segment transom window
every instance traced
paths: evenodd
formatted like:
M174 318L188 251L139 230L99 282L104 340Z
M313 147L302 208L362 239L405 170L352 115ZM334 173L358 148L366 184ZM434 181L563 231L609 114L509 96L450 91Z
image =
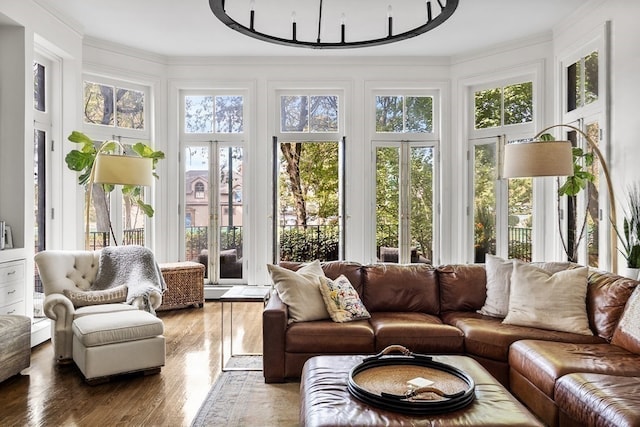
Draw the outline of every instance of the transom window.
M213 133L234 134L240 134L244 132L244 98L240 95L186 95L184 98L184 132L187 134L209 134Z
M292 132L299 133L338 132L338 116L339 112L338 107L338 96L332 95L282 95L280 98L280 128L281 132L286 133Z
M376 133L433 133L433 97L429 96L416 96L391 95L387 96L376 96Z
M512 125L532 122L533 118L533 99L532 92L533 86L532 82L524 82L505 86L497 87L476 91L474 94L474 105L475 129L480 129L493 128L505 125Z
M126 129L144 130L146 125L145 114L145 95L144 91L135 89L86 80L84 82L84 124L107 126Z

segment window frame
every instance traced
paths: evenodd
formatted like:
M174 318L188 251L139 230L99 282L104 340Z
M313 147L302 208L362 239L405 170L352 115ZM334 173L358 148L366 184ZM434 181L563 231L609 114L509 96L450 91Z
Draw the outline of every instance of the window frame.
M85 82L90 82L114 87L114 90L118 88L135 90L142 92L144 96L144 121L145 125L143 129L131 129L116 126L115 111L114 114L114 125L104 125L88 123L85 122L84 113L81 114L81 118L82 130L88 135L96 140L101 140L116 139L117 137L145 141L151 140L152 131L151 110L153 109L152 104L151 89L152 85L119 78L107 77L101 75L89 73L83 73L81 84L82 99L84 104L84 94Z
M508 253L508 229L509 201L508 180L501 178L503 149L504 144L510 141L534 137L541 113L541 102L543 95L541 86L542 64L535 64L535 67L525 67L508 74L484 80L475 79L464 85L467 100L466 105L467 124L466 128L467 184L467 218L466 247L463 252L469 262L475 262L474 243L475 193L474 158L474 146L486 144L488 140L495 139L496 149L496 182L495 186L496 198L495 210L496 214L496 255L507 259ZM475 93L479 91L504 87L528 82L532 82L532 120L529 122L504 125L504 91L501 92L501 109L500 126L479 129L475 129ZM545 224L543 218L545 214L543 210L545 204L542 198L539 184L535 179L533 183L532 206L532 220L533 224L531 250L533 260L544 251L543 246Z

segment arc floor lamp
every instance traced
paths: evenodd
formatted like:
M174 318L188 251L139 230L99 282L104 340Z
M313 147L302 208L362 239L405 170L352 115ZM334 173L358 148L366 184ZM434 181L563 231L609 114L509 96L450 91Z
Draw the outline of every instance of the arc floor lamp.
M597 145L590 136L580 129L574 126L565 124L558 124L547 127L534 136L534 142L506 144L504 148L503 178L529 177L560 176L568 176L573 175L573 158L571 142L566 140L550 141L539 141L538 139L549 130L562 127L571 129L581 135L587 143L588 147L595 155L600 163L607 186L608 194L611 230L611 242L610 255L612 272L617 273L617 235L615 228L617 222L615 198L608 168L606 161Z
M110 149L115 143L124 153L124 148L122 144L116 141L106 141L100 145L96 153L96 157L92 166L88 182L89 190L86 212L85 247L89 249L90 245L89 214L91 203L93 184L127 185L138 186L151 186L153 182L153 159L149 158L114 154L110 154ZM109 220L111 230L111 220Z

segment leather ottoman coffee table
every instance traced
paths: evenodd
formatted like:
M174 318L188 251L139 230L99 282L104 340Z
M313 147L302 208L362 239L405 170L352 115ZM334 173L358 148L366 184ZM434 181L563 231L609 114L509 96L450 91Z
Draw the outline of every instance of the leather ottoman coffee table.
M544 426L541 422L532 414L475 360L465 356L434 356L433 360L454 366L464 371L472 377L475 383L475 400L468 406L461 410L444 414L423 416L406 415L377 408L362 402L350 394L347 388L350 370L361 362L365 356L318 356L308 360L304 366L301 379L301 393L300 424L307 427L334 426L504 426Z

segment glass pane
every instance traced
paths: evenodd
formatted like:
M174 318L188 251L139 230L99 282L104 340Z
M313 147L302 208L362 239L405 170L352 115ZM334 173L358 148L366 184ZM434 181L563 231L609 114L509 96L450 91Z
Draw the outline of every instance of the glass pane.
M307 96L282 96L280 109L281 117L281 132L309 132L309 100Z
M213 133L213 105L214 101L213 96L185 96L185 115L184 120L185 126L184 133Z
M575 110L577 107L582 105L581 100L581 85L580 81L581 77L581 62L576 62L567 67L567 111L569 112Z
M45 161L46 133L41 130L34 130L34 193L35 197L34 212L34 222L35 226L34 239L35 254L46 249L45 238L46 234L45 224L46 226L46 176ZM42 284L38 269L35 269L34 280L33 309L33 314L34 318L46 318L43 309L44 296Z
M243 133L243 96L215 96L216 133Z
M474 97L475 105L475 129L481 129L501 126L501 88L495 88L476 92Z
M46 90L45 85L45 67L41 64L34 62L33 64L34 96L34 108L38 111L45 112L45 94Z
M376 151L376 245L378 260L382 262L399 262L399 219L400 213L399 209L400 159L400 147L378 147Z
M421 147L415 147L411 149L411 165L410 169L411 197L410 227L411 239L411 262L431 263L433 256L433 178L434 152L433 148Z
M476 145L474 151L474 239L475 263L484 263L486 253L495 254L496 248L496 187L495 183L496 153L496 144Z
M208 237L209 215L209 147L186 147L184 152L185 166L185 259L205 264L205 277L208 277Z
M406 117L405 132L426 133L433 132L433 97L405 97Z
M92 124L114 125L114 87L86 81L84 83L84 122Z
M310 126L311 132L338 132L338 96L311 96L310 99L311 104L310 107Z
M396 132L398 133L403 131L403 96L376 96L376 132Z
M116 92L116 112L117 122L116 126L123 128L134 129L144 129L144 93L140 91L118 88Z
M278 183L278 213L280 260L293 261L311 261L317 259L322 261L337 260L339 255L340 234L339 219L339 207L340 187L338 169L339 144L335 142L282 142L280 146L280 171Z
M504 88L504 124L506 125L524 123L532 121L533 109L532 90L533 86L531 81L519 84L512 85Z
M585 86L584 101L585 105L593 102L598 99L599 90L598 85L599 81L598 76L599 76L598 69L598 52L595 51L584 58L585 79Z
M600 162L596 159L589 168L589 172L593 174L595 178L594 182L589 182L587 186L587 244L588 266L597 268L599 265L599 250L600 228L599 214L600 210L599 200L600 170ZM598 122L593 122L586 125L586 133L595 144L599 146L599 135L600 131Z
M532 205L533 195L532 178L515 178L508 181L508 209L509 213L508 220L508 257L530 262L532 258Z
M243 204L242 200L243 178L242 172L243 168L243 150L238 147L226 147L219 150L219 196L220 222L219 226L220 238L220 257L220 278L242 278L242 263L243 247L242 243L243 217Z
M45 249L45 215L46 217L45 200L46 188L45 157L46 133L41 130L34 130L34 168L35 208L34 214L36 227L34 239L36 253Z

